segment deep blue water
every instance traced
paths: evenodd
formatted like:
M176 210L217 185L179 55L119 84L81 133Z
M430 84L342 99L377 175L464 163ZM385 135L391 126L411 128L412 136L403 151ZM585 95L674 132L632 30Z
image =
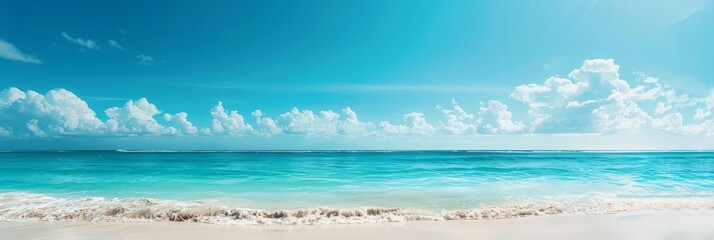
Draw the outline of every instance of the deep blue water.
M430 209L456 209L477 207L487 204L515 203L530 199L566 199L570 201L590 201L587 196L603 194L620 198L663 198L711 197L714 193L714 152L468 152L464 151L330 152L135 152L90 151L86 152L0 152L0 193L27 192L67 198L79 197L135 198L186 200L211 199L246 208L287 209L323 206L334 207L406 207Z

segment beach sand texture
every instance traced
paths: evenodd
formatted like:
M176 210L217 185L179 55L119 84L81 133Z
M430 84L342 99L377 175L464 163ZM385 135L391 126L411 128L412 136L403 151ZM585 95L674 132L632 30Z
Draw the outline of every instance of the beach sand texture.
M660 211L599 215L562 215L493 220L457 221L426 221L391 223L299 226L246 226L191 223L146 222L35 222L0 222L0 239L22 240L24 239L71 240L99 239L134 240L169 239L176 240L210 239L286 239L297 240L320 239L368 239L372 240L391 239L544 239L552 240L559 239L625 239L629 240L638 239L648 240L663 239L714 239L714 211L702 210L698 211Z

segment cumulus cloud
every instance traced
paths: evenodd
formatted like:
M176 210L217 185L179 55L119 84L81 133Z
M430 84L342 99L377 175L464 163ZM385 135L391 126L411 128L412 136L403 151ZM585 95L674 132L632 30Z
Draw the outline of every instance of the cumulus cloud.
M198 132L197 128L189 121L185 112L174 114L164 114L164 119L169 126L165 126L159 123L154 117L161 112L155 105L150 103L145 97L135 101L129 99L123 107L113 107L104 111L108 119L104 122L98 118L96 113L91 109L87 103L70 91L63 89L54 89L42 94L31 90L23 91L14 87L0 91L0 132L0 136L5 137L13 136L22 138L31 137L69 136L73 135L94 136L123 135L148 135L177 134L192 135Z
M93 50L97 50L101 47L94 40L90 39L85 39L77 37L75 38L64 32L62 32L61 35L64 39L68 41L78 45L85 48Z
M176 134L185 134L190 135L197 134L198 130L187 118L188 114L184 112L180 112L173 115L166 113L163 116L165 121L171 124L168 128L169 132Z
M398 135L404 134L408 134L410 130L408 126L404 125L396 124L392 124L388 121L381 121L379 125L379 128L380 126L382 132L388 134L400 134Z
M26 125L28 129L33 134L37 137L46 137L47 135L38 125L38 120L36 119L31 119Z
M0 94L0 107L6 107L10 105L19 100L23 100L26 96L25 92L22 91L17 88L13 87L11 87L11 88L3 90Z
M593 59L584 61L582 66L562 77L556 76L548 78L542 82L526 84L515 87L507 106L506 100L493 100L481 102L473 113L467 111L469 105L462 105L453 100L450 107L436 106L443 118L433 125L422 112L411 112L403 115L402 122L381 121L377 124L361 120L353 109L348 107L339 111L325 110L317 112L296 107L285 113L269 116L259 109L251 112L252 118L247 120L236 110L227 111L220 100L210 111L211 124L200 128L189 121L187 112L163 113L145 98L130 100L122 106L106 109L104 122L82 99L66 89L54 89L42 94L30 90L24 91L13 87L0 91L0 137L15 137L20 138L83 135L95 136L190 135L269 136L285 134L311 136L377 136L408 135L421 137L480 134L558 133L579 134L586 133L607 134L630 133L696 135L714 135L714 91L705 96L690 96L666 85L664 81L640 73L640 80L629 82L620 77L620 67L611 59Z
M136 58L139 60L138 63L143 65L150 66L154 65L156 62L156 60L151 56L141 54L136 56Z
M338 126L338 130L342 133L348 135L369 135L375 133L373 132L374 124L371 122L362 122L358 117L356 113L349 107L342 110L343 115L344 113L345 118L344 120L340 119Z
M319 135L336 135L338 132L338 126L340 115L332 111L322 111L316 114L309 110L300 111L298 108L294 108L289 112L281 114L277 119L278 124L285 129L286 133L296 134Z
M686 94L679 94L673 89L659 83L660 81L652 77L645 77L642 85L631 86L628 82L620 78L619 65L615 64L613 59L593 59L584 61L583 66L572 71L567 78L551 77L541 84L535 83L518 86L510 97L528 105L531 122L530 127L531 132L572 133L590 132L621 133L651 133L655 132L681 134L711 134L709 123L687 124L680 110L685 107L698 103ZM704 108L694 115L694 120L704 120L708 115ZM643 105L656 105L655 111L644 109ZM703 103L707 100L698 100Z
M447 121L439 123L439 128L447 133L454 134L464 134L472 132L476 130L476 126L474 121L475 117L474 115L466 112L456 101L457 100L452 99L453 109L447 109L440 106L436 106L444 115Z
M711 115L712 111L714 108L714 91L711 91L710 95L701 99L695 100L694 99L695 102L703 104L704 105L699 108L697 108L694 116L694 120L700 121L705 119Z
M55 89L49 91L44 95L31 90L25 92L13 87L0 92L0 118L7 122L0 123L0 125L12 128L16 134L29 133L26 131L21 131L21 129L26 129L36 136L45 136L49 133L58 135L91 134L99 133L104 127L103 122L97 118L95 112L81 99L71 92L64 89Z
M246 123L243 116L239 114L236 110L231 111L230 113L226 111L223 106L222 102L219 101L217 105L211 109L211 116L213 117L212 124L212 133L220 133L232 135L242 135L254 132L252 125Z
M259 127L257 130L260 135L269 136L282 133L282 128L280 128L272 118L268 117L263 117L263 114L261 110L257 109L250 114L256 118L257 127L258 126Z
M141 98L136 101L130 100L126 102L124 106L120 107L113 107L105 110L105 114L110 118L107 121L107 125L111 130L113 132L138 134L142 133L157 134L165 133L167 129L159 123L154 117L157 114L161 113L154 104L152 104L145 98Z
M0 38L0 57L8 60L17 61L26 63L41 64L41 61L35 57L22 53L16 46Z
M333 136L337 135L356 136L370 135L374 133L374 124L370 122L364 122L359 119L356 112L349 108L342 109L343 116L330 110L316 113L310 110L301 110L294 108L288 112L281 114L274 120L268 117L263 117L262 110L255 110L252 114L256 119L256 124L260 127L256 132L256 134L268 136L281 133L290 134L298 134L314 136Z
M487 133L495 134L500 133L509 133L520 132L525 128L525 124L519 121L513 121L511 112L509 111L507 106L499 101L490 100L487 104L482 103L479 112L479 122L482 129Z
M711 115L711 111L707 109L701 108L697 108L695 114L693 118L698 121L704 119L710 115Z
M416 112L412 112L404 115L403 120L409 124L404 125L402 124L392 124L387 121L382 121L379 125L382 131L387 134L408 135L429 135L435 133L437 130L437 128L430 124L426 119L423 113Z

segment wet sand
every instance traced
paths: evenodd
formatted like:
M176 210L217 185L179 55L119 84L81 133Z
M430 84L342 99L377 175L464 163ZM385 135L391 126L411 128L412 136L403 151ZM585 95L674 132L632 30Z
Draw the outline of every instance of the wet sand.
M139 240L160 239L185 240L194 239L290 239L297 240L320 239L367 239L371 240L392 239L554 239L683 239L714 239L714 211L704 210L700 211L659 211L601 215L559 215L497 220L449 221L429 222L425 221L390 223L332 225L287 226L247 226L192 223L156 222L0 222L0 239L53 239L72 240L95 239L126 239Z

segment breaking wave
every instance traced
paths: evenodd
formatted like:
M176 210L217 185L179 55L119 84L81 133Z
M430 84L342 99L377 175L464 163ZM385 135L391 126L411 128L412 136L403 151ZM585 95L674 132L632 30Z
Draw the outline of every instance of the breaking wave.
M437 212L415 209L363 207L359 208L341 209L324 207L287 210L265 210L228 207L215 201L176 201L172 200L103 198L99 197L79 198L64 198L24 192L0 193L0 221L26 221L30 220L49 221L92 221L115 222L193 222L223 224L256 225L301 225L423 221L501 219L560 214L606 214L636 211L661 210L714 210L714 198L708 197L674 198L610 198L595 203L575 204L567 204L554 201L540 201L518 204L508 204L485 206L480 208L457 210L448 210Z

